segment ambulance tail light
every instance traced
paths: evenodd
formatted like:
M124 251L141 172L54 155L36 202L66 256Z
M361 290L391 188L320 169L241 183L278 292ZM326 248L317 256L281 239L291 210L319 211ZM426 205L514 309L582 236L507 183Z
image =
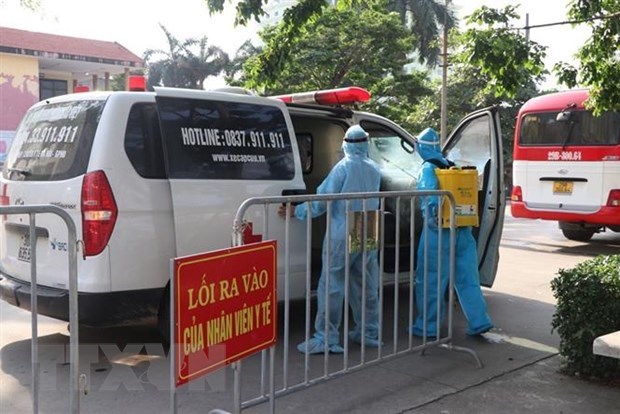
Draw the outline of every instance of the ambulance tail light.
M139 75L132 75L131 77L130 75L128 82L129 90L132 91L146 91L146 80L145 76Z
M2 193L0 196L0 206L7 206L10 204L8 195L6 194L7 190L7 184L3 184L2 187Z
M273 98L281 100L286 103L316 104L323 105L339 105L368 102L372 95L365 89L357 87L347 87L344 88L316 91L307 92L284 95L273 96Z
M7 190L7 184L3 184L2 189L2 193L0 196L0 206L8 206L10 205L9 200L9 196L6 194ZM1 217L0 215L0 222L6 220L6 215L2 215Z
M514 186L512 190L511 197L511 201L517 202L521 202L523 201L522 194L522 190L520 186Z
M112 234L118 214L117 206L110 185L104 172L102 171L95 171L85 175L82 186L81 197L82 221L82 226L84 246L84 254L87 256L93 256L101 253L108 243Z
M615 190L610 190L607 202L607 206L610 207L620 207L620 189L613 189Z

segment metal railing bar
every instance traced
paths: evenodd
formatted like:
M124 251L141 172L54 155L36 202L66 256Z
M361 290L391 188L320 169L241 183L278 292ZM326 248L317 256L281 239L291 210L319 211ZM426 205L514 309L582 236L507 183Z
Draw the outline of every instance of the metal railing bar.
M32 346L33 402L33 412L38 413L39 407L39 386L38 337L38 305L37 301L36 248L37 235L35 215L49 213L57 216L64 221L67 229L68 245L68 253L67 257L69 276L69 306L70 356L69 384L70 394L69 408L71 413L79 413L80 407L79 395L80 391L79 358L78 288L77 275L77 251L78 247L75 224L68 212L58 206L50 205L21 205L17 206L0 206L0 215L29 214L29 227L31 270L31 296Z
M343 309L344 346L343 364L341 369L330 370L329 335L329 320L330 302L326 299L322 309L325 313L324 345L322 374L311 379L310 355L305 352L303 381L291 385L288 370L283 368L283 388L275 390L273 377L270 373L271 388L268 396L264 394L244 401L241 406L247 407L271 400L270 410L275 410L274 398L399 356L418 351L423 354L426 349L437 347L469 353L481 364L474 350L452 345L453 306L454 298L454 245L456 236L454 197L448 190L410 191L401 191L290 196L281 196L246 199L239 208L233 223L235 231L239 231L239 226L247 210L254 205L263 205L267 216L267 206L284 203L288 209L292 203L320 201L326 204L326 223L324 235L325 248L321 252L329 252L332 247L331 237L334 230L331 223L334 201L345 201L345 210L349 212L351 199L362 200L363 209L361 255L366 259L368 254L366 245L368 240L368 199L375 198L380 200L381 227L380 232L380 246L385 246L385 207L387 198L395 198L394 281L394 344L392 353L384 355L381 346L377 352L377 358L368 360L365 347L366 311L367 304L366 291L369 276L364 265L362 272L361 323L362 334L359 363L351 365L349 349L350 342L348 337L350 304L349 283L352 276L349 272L350 258L350 246L347 240L345 247L345 285ZM441 282L444 264L441 259L441 245L448 241L443 239L441 221L437 223L440 235L438 242L438 278L436 286L429 286L429 240L427 230L424 238L416 244L416 202L423 197L445 198L450 205L450 254L448 283L451 293L448 297L448 335L442 338L440 325L442 309ZM408 301L408 316L409 328L414 324L413 315L415 311L415 288L423 288L423 328L421 344L414 345L411 328L409 330L408 343L404 349L399 348L398 317L401 311L399 293L401 284L400 271L400 233L403 220L401 197L409 201L409 236L411 240L409 246ZM310 213L306 221L305 308L305 342L312 338L311 300L312 258L312 219ZM286 214L284 242L284 267L285 305L290 300L289 293L291 272L290 268L291 218ZM433 338L428 337L428 289L437 289L437 335ZM380 321L379 328L379 340L383 339L383 304L385 296L383 278L385 267L385 248L379 262L381 282L379 286ZM285 316L283 365L288 365L289 359L290 319ZM325 289L329 297L330 284L335 282L330 271L330 255L326 253L323 264ZM416 285L416 254L422 243L424 264L421 269L423 280L421 287ZM429 227L428 203L422 202L424 211L422 226ZM345 223L348 233L351 219L347 213ZM434 220L442 220L440 208Z

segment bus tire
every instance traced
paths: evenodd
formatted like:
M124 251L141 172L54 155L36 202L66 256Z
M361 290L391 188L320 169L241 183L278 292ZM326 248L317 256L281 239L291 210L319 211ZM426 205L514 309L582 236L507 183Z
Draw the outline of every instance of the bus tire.
M561 229L564 235L567 239L575 241L586 242L590 240L596 231L588 229Z

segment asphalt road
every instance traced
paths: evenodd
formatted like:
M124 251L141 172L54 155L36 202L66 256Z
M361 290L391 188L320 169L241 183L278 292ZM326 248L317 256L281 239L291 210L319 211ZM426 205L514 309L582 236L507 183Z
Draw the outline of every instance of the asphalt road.
M424 356L410 355L358 371L294 393L277 400L276 412L371 413L427 412L484 412L478 405L465 409L456 395L477 389L480 385L522 374L522 368L545 363L555 371L557 363L551 361L557 353L559 338L551 331L550 322L555 302L549 284L560 268L568 268L597 254L616 254L620 245L620 233L597 234L589 244L565 240L555 223L512 219L508 209L502 240L498 275L493 288L484 290L490 313L498 330L481 340L464 336L465 323L457 311L455 322L455 345L474 348L485 366L478 370L469 356L440 349L429 350ZM88 372L88 394L81 397L81 408L83 413L152 413L169 412L168 365L164 349L155 330L147 328L80 330L82 371ZM0 301L0 413L32 413L30 347L30 314ZM68 335L66 323L40 316L39 329L41 371L40 408L44 413L65 413L68 406ZM207 380L181 390L178 395L178 412L204 412L217 407L229 408L232 376L226 369ZM302 370L302 361L291 343L290 352L294 357L290 370ZM609 394L588 391L604 404L606 396L616 402L620 392ZM247 412L268 412L267 403L251 408ZM499 397L506 386L485 391ZM302 336L301 330L290 335Z

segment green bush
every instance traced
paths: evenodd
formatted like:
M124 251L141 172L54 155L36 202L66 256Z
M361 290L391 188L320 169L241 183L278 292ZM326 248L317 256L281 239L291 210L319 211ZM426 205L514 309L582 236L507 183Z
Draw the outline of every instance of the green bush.
M613 358L597 356L593 354L592 348L594 339L599 336L620 330L620 255L600 256L581 263L571 269L560 269L557 277L552 280L551 286L558 305L552 320L552 328L560 334L560 354L563 358L563 370L570 374L603 379L620 378L620 360Z

